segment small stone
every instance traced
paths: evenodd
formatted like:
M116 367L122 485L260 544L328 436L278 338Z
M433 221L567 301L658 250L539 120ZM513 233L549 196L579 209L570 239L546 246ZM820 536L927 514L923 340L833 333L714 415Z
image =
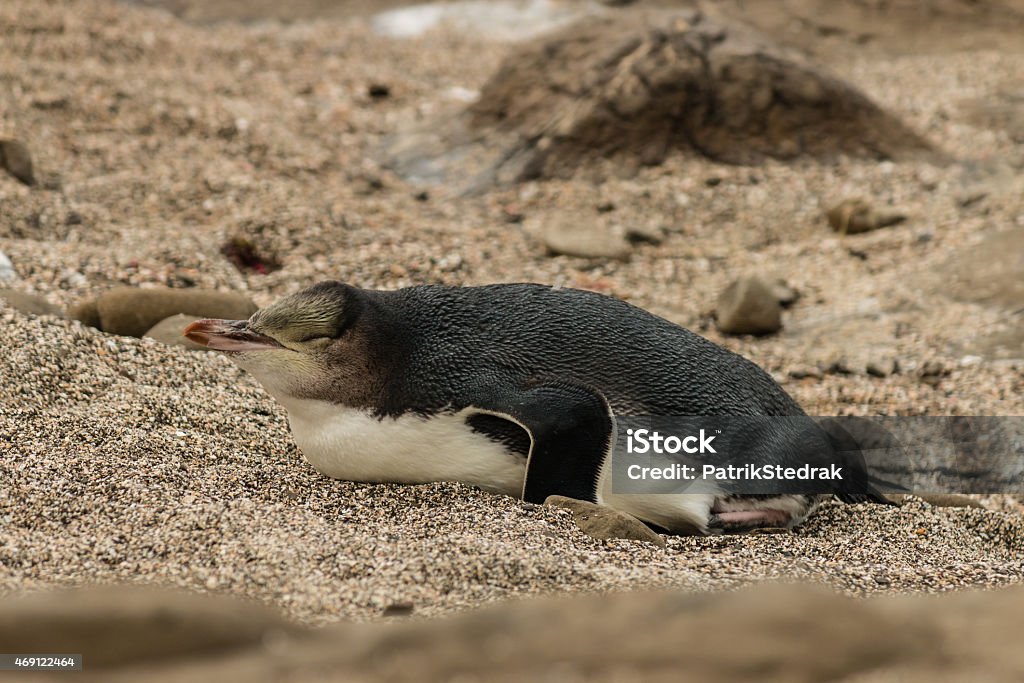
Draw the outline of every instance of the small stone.
M410 602L399 602L390 604L383 609L381 616L386 617L406 617L411 615L414 610L414 604Z
M375 100L380 100L388 98L391 94L390 88L388 85L379 83L373 83L368 86L368 95Z
M206 318L246 319L258 309L249 298L241 294L211 290L158 288L144 289L129 287L119 287L101 294L97 301L101 329L108 333L140 337L161 321L177 314L187 314Z
M829 363L824 371L828 374L837 375L844 375L842 376L857 374L856 369L853 365L850 360L844 357L839 357Z
M587 225L578 218L567 218L552 222L544 229L542 239L547 251L551 255L564 255L588 258L604 258L625 260L630 254L630 244L601 225Z
M208 347L197 344L183 336L182 332L187 325L200 319L197 315L176 314L161 321L147 331L144 336L154 339L170 346L177 346L199 351L210 351Z
M919 371L919 375L923 378L928 378L941 377L949 374L949 370L940 361L934 360L930 360L925 362Z
M632 226L625 231L626 238L631 244L646 243L654 245L660 245L664 240L664 231L660 226L654 225L648 225L644 226Z
M511 223L521 223L524 219L525 216L520 206L516 204L507 204L502 207L502 214L506 222Z
M11 289L0 288L0 299L4 299L10 306L24 314L37 315L50 315L58 317L65 317L62 309L52 304L41 296Z
M760 335L778 332L782 328L781 315L781 307L772 287L759 277L748 276L740 278L727 287L719 297L716 309L716 322L719 329L726 334L751 334Z
M35 179L31 155L26 145L20 141L9 139L0 139L0 168L4 169L14 177L26 185L34 185Z
M804 379L808 378L821 379L823 375L822 371L818 368L814 366L800 366L789 370L788 376L794 379Z
M571 511L577 524L584 533L601 540L622 539L648 542L664 548L666 543L663 537L653 531L637 518L611 508L580 500L555 495L547 498L544 504L564 508Z
M896 373L898 369L898 365L895 359L891 358L883 358L869 361L866 365L865 370L868 375L879 378L883 378L888 377Z
M906 215L896 212L882 212L877 210L865 200L857 198L844 200L827 211L828 222L835 231L844 234L859 234L898 224L906 220Z

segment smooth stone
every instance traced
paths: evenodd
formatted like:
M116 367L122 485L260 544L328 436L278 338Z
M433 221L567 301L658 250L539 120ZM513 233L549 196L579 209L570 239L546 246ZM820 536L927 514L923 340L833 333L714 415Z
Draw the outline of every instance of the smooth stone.
M827 219L833 230L842 234L859 234L898 224L906 220L906 215L895 211L886 212L877 210L864 199L846 199L827 211Z
M6 139L0 139L0 168L4 168L10 175L27 185L34 185L35 179L31 155L26 145L18 140Z
M628 242L601 225L589 224L581 218L555 220L543 229L542 239L547 251L551 255L563 255L587 258L602 258L622 260L627 259L632 249Z
M547 498L544 504L571 510L576 523L583 532L595 538L603 540L622 539L648 542L664 548L666 543L663 537L653 531L637 518L609 507L566 497L554 495Z
M185 327L191 323L201 319L200 317L183 314L177 314L161 321L147 331L143 336L154 339L170 346L183 347L190 350L203 351L209 351L208 347L196 343L185 337L182 333Z
M164 288L142 289L131 287L120 287L101 294L97 301L101 329L105 332L127 336L140 337L162 320L178 314L185 314L205 318L246 319L257 310L257 306L246 296L232 292L222 292L214 290Z

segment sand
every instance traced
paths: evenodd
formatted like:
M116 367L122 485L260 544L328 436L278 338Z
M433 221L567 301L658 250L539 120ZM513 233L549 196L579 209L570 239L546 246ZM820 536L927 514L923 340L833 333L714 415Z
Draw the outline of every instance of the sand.
M729 166L686 155L597 186L582 179L554 180L463 198L409 184L374 161L385 137L409 121L453 104L452 88L478 89L509 50L506 44L443 31L405 42L375 36L361 17L278 24L193 26L165 13L92 0L58 3L12 0L0 6L0 74L5 79L0 135L24 140L33 153L39 184L31 188L0 174L0 249L14 263L19 287L65 307L118 284L198 286L245 292L261 305L325 277L383 289L430 281L457 284L528 280L592 289L628 299L723 343L769 369L811 414L1024 414L1024 363L983 352L985 337L1011 329L1020 313L955 292L943 268L994 235L1024 229L1020 166L1024 145L1005 130L979 125L966 106L1018 87L1021 53L991 50L890 54L866 50L828 65L959 160L949 165L841 160ZM534 506L453 484L410 486L355 484L325 479L305 464L289 436L284 412L251 379L223 358L100 333L75 322L22 315L0 302L0 592L7 594L70 585L125 582L158 584L251 597L307 624L372 619L394 603L411 603L418 615L432 616L526 595L665 587L705 590L783 578L827 584L849 594L936 592L1019 583L1024 575L1024 518L1015 499L986 498L987 510L936 508L915 500L899 508L831 504L795 534L669 539L667 550L625 541L596 541L578 531L567 511ZM709 320L717 295L735 276L750 272L780 273L803 294L778 336L760 339L723 337ZM609 202L613 223L664 226L664 244L638 246L625 263L545 256L535 228L568 215L591 221ZM826 227L824 209L850 195L907 211L906 223L865 235L839 238ZM223 242L241 234L283 264L275 273L240 272L220 253ZM859 369L875 359L897 359L901 372L879 379ZM966 203L960 195L980 182L984 195ZM391 96L371 99L369 87L387 83Z

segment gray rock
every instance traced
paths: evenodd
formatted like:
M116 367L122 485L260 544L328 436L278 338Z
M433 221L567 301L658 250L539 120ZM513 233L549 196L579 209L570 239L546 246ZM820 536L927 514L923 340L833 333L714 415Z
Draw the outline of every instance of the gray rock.
M65 317L62 309L51 303L41 296L11 289L0 288L0 297L15 309L25 314L38 315L50 315L60 317Z
M0 252L0 282L20 279L14 268L13 264L7 256L2 252Z
M841 155L895 159L938 156L930 144L851 85L820 69L739 22L729 22L721 14L676 8L661 11L653 8L608 12L570 24L510 52L498 70L482 85L479 98L461 112L445 110L400 130L385 143L385 164L408 180L452 181L460 192L471 194L493 187L541 178L570 178L582 173L595 177L634 175L641 167L657 165L676 152L697 154L728 163L755 164L770 158L790 159L802 156L833 159Z
M627 259L631 250L629 243L602 225L591 222L589 226L583 219L563 218L551 222L543 228L542 239L547 252L552 255L564 255L588 258Z
M906 215L895 211L881 211L877 210L865 200L858 198L844 200L827 211L827 219L833 230L842 234L859 234L898 224L906 220Z
M196 316L181 314L177 314L161 321L147 331L144 336L154 339L168 345L183 347L190 350L209 351L208 347L197 344L182 335L182 331L189 324L202 318Z
M237 293L195 289L175 289L167 288L141 289L130 287L121 287L106 292L100 295L97 301L97 310L99 318L99 328L105 332L127 336L140 337L161 321L178 314L184 314L207 318L246 319L258 309L248 297Z
M653 531L637 518L605 506L598 505L588 502L556 495L547 497L544 504L564 508L571 511L577 524L583 532L595 538L604 540L615 539L622 539L642 541L665 547L666 543L663 537Z
M770 285L755 275L740 278L727 287L719 297L716 309L716 324L721 331L728 334L751 334L760 335L774 333L782 328L781 313L782 309L776 293Z
M11 175L26 185L34 185L35 179L31 155L26 145L18 140L6 139L0 139L0 168L4 169Z

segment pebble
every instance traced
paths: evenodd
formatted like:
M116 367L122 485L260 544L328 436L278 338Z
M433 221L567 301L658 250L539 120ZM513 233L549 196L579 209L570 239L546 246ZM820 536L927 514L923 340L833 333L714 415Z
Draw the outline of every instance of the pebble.
M151 288L147 289L123 287L112 289L100 295L96 302L101 329L111 334L141 337L158 323L174 315L183 314L204 318L247 319L258 308L247 296L236 293L194 289Z
M628 258L632 250L628 242L624 239L593 219L588 220L575 215L551 219L543 229L542 237L543 243L549 255L566 255L586 258L624 260Z
M902 213L894 211L880 211L864 199L845 199L828 210L827 215L828 222L835 231L842 234L859 234L898 224L906 220L907 216Z
M776 291L759 276L745 276L734 281L719 296L715 311L717 328L727 334L747 334L760 335L778 332L782 328L781 307Z
M183 336L182 332L187 325L201 319L199 316L177 314L161 321L148 330L143 336L155 339L170 346L176 346L199 351L209 351L208 347L196 343Z
M26 185L35 185L35 177L31 155L27 146L21 141L10 139L0 139L0 168L4 169L12 176Z
M583 532L595 538L604 540L621 539L641 541L653 544L663 548L667 545L664 538L654 532L640 520L628 514L603 506L588 502L555 495L547 498L544 504L567 509L572 512L575 522Z

